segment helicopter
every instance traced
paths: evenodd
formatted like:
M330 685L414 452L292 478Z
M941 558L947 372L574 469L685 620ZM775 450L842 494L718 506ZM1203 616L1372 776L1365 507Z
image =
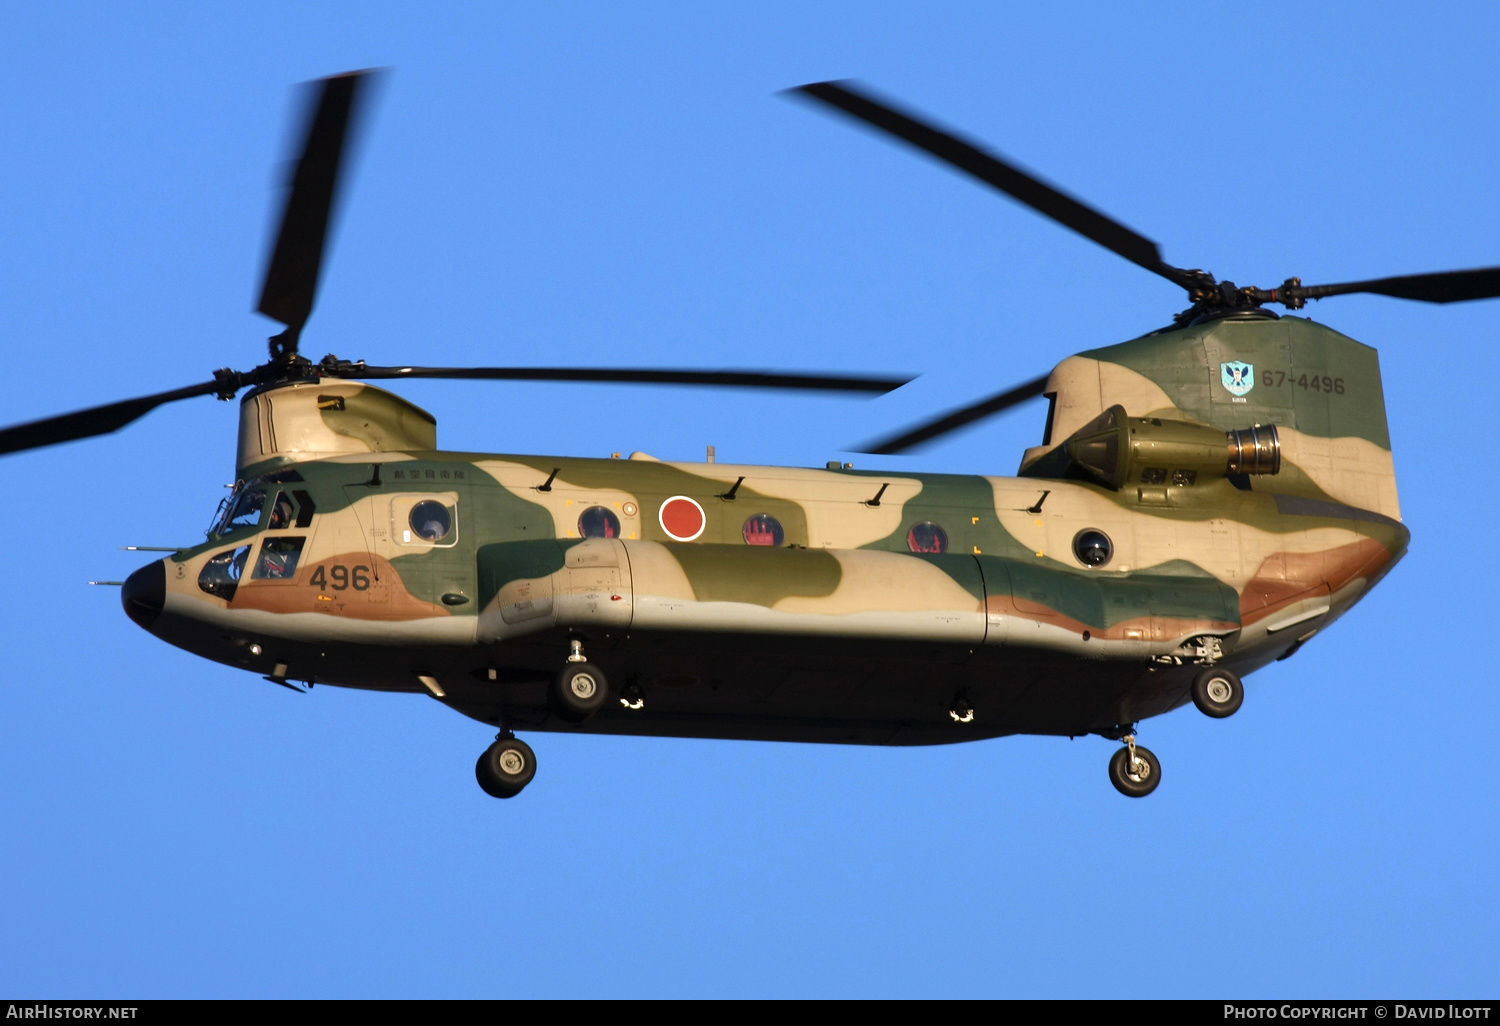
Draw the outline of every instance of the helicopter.
M1160 330L1066 358L1048 373L869 444L864 451L897 455L1036 398L1049 402L1042 436L1011 477L863 470L838 461L814 468L668 462L637 452L624 459L441 451L434 416L372 381L436 379L611 382L881 395L911 380L899 375L812 375L743 370L384 366L301 354L348 147L371 73L361 70L313 82L305 130L256 309L285 327L269 340L268 360L247 372L223 368L198 384L0 429L0 455L114 432L166 403L207 395L240 402L235 484L198 544L170 551L120 582L126 615L160 640L299 692L319 684L424 695L499 731L475 765L478 786L497 799L517 796L536 775L537 756L518 731L889 745L943 744L1013 735L1098 736L1122 744L1108 762L1109 781L1126 797L1150 795L1162 780L1161 760L1136 740L1139 723L1188 704L1220 720L1242 707L1245 676L1296 651L1356 605L1407 552L1377 351L1313 320L1268 310L1354 292L1441 303L1500 297L1500 267L1331 284L1248 287L1164 262L1157 244L994 153L846 81L804 84L787 93L896 138L1186 290L1189 305Z

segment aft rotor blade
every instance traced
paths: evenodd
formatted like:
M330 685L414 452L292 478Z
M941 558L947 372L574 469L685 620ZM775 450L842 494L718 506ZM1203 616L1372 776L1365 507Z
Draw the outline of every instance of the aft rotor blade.
M901 434L868 444L855 450L875 454L899 454L1042 394L1048 380L1048 376L1043 376L905 431Z
M706 371L698 370L652 369L511 367L468 368L416 367L381 367L347 365L325 370L331 376L353 378L391 379L411 378L617 383L626 384L659 384L872 393L882 394L893 390L913 379L904 377L790 374L735 370Z
M857 90L851 82L828 81L800 86L787 91L809 97L895 136L991 186L1130 261L1189 290L1194 286L1181 270L1165 263L1155 242L1011 164L1003 158L949 132L938 130L925 122Z
M1448 303L1500 297L1500 266L1480 269L1402 276L1358 282L1301 287L1292 291L1307 299L1353 293L1370 293L1433 303Z
M6 454L115 432L161 405L183 399L220 393L225 390L226 384L219 381L211 382L90 408L63 415L0 429L0 454Z
M361 85L373 73L359 70L310 84L318 88L316 102L310 105L304 144L291 180L276 242L266 273L257 311L288 325L285 349L294 354L298 337L313 308L347 140Z

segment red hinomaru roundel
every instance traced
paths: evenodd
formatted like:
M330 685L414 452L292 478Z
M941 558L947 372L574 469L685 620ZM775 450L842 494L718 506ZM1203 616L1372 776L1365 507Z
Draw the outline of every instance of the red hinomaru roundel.
M673 540L685 542L696 540L703 532L706 526L706 517L703 509L699 503L689 497L678 495L669 498L662 503L659 513L659 521L664 532Z

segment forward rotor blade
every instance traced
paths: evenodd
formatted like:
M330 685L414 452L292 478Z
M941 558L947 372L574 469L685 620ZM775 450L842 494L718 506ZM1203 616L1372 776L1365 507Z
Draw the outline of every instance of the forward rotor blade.
M969 406L956 410L897 435L872 443L855 450L875 454L900 454L943 435L959 429L1042 394L1048 380L1048 376L1043 376Z
M1189 290L1194 284L1182 271L1164 262L1156 243L1002 159L949 132L941 131L853 88L853 83L829 81L800 86L787 91L809 97L893 135L963 171L1132 262Z
M1447 303L1500 297L1500 266L1480 269L1402 276L1358 282L1303 287L1299 290L1302 297L1312 299L1350 293L1370 293L1433 303Z
M892 377L788 374L733 370L711 371L652 369L505 367L474 368L410 367L376 367L353 364L329 369L324 372L337 377L383 379L415 378L692 385L718 387L858 392L880 394L893 390L913 379L906 377Z
M0 429L0 454L6 454L114 432L134 421L159 406L170 402L223 391L227 385L218 381L211 382L90 408L63 415Z
M320 87L315 105L310 104L305 141L291 181L276 242L264 279L258 311L287 325L287 349L295 354L297 339L313 308L327 235L334 207L346 145L361 84L372 72L360 71L327 78L310 85Z

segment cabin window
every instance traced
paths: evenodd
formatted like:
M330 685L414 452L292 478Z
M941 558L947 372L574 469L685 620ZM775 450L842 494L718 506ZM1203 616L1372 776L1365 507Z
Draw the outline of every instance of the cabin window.
M411 532L416 537L430 543L438 543L447 538L452 529L452 515L443 503L432 500L425 500L413 506L408 517Z
M606 507L597 505L586 508L580 515L577 524L578 536L585 538L619 538L621 531L620 522L617 516Z
M1197 470L1174 470L1172 476L1172 485L1180 487L1188 487L1196 484Z
M767 514L756 514L746 519L742 532L745 543L754 546L779 547L784 543L785 535L783 527L776 518Z
M1075 556L1081 564L1093 568L1098 568L1107 564L1112 557L1113 551L1112 542L1104 532L1096 529L1085 529L1076 535L1073 542L1073 549Z
M272 580L289 579L294 577L305 540L302 536L276 536L265 539L252 578L258 580Z
M459 532L457 495L453 493L419 493L393 496L390 506L390 527L392 543L403 546L412 546L424 550L434 547L449 548L457 545Z
M232 600L250 551L250 546L246 545L217 554L207 561L198 578L198 586L205 592L225 600Z
M1141 472L1141 483L1149 485L1160 485L1165 483L1167 479L1167 469L1162 467L1144 467Z
M937 554L946 552L948 548L948 537L946 531L934 522L923 522L915 525L908 532L907 541L909 549L914 553Z

